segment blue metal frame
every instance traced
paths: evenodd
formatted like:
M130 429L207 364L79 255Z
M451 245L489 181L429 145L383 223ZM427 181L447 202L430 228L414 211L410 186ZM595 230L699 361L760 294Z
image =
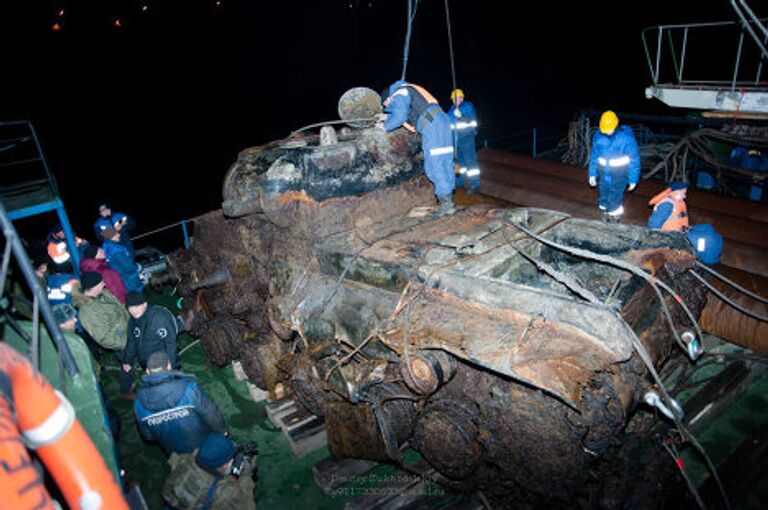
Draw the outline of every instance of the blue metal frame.
M188 249L190 245L190 241L188 233L187 225L187 221L186 220L182 220L181 224L183 232L184 241L184 245L185 249Z
M29 121L12 121L10 122L0 122L0 126L25 126L29 129L39 157L29 161L39 160L45 171L51 189L56 199L7 212L8 218L12 221L50 212L55 210L60 223L64 231L68 250L71 258L74 272L79 276L80 272L79 267L80 257L77 248L76 239L63 203L61 199L56 181L50 170L34 127ZM5 166L22 164L28 161L13 161ZM19 140L26 141L26 137L19 137Z

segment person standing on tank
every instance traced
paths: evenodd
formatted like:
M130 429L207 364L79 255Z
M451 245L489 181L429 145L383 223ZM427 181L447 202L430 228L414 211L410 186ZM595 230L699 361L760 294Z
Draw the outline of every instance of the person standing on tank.
M383 127L388 133L402 126L410 131L419 133L422 139L425 173L435 187L435 192L439 205L436 216L453 215L456 211L452 198L456 183L453 167L453 157L454 151L449 117L442 109L436 99L423 87L400 80L391 85L383 95L384 114L382 115Z

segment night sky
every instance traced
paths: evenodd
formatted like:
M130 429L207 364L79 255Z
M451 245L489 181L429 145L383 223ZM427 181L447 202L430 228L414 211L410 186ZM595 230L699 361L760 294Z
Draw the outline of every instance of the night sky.
M378 91L400 76L408 3L404 0L321 0L285 1L208 0L5 0L0 5L0 35L3 58L0 88L0 120L29 119L35 123L77 232L91 238L97 203L104 201L136 218L141 232L220 207L222 177L241 149L287 136L292 130L314 122L336 119L338 97L351 86L368 86ZM662 105L645 99L643 93L650 80L640 37L642 27L667 23L731 20L736 18L727 0L673 1L528 1L450 0L457 80L479 112L482 138L493 139L534 126L569 120L581 108L614 109L618 111L675 113ZM407 79L428 88L447 108L451 79L444 0L421 0L413 30ZM749 2L759 15L765 2ZM50 29L58 19L62 30Z

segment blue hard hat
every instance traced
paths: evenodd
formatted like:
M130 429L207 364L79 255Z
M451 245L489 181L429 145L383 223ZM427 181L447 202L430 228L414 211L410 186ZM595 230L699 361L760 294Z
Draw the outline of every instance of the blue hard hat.
M685 235L692 245L696 253L698 259L705 264L715 264L719 263L723 248L723 237L709 224L692 225L689 230Z
M221 434L209 434L200 447L196 457L197 463L202 467L213 470L223 466L233 458L236 452L236 448L233 442Z

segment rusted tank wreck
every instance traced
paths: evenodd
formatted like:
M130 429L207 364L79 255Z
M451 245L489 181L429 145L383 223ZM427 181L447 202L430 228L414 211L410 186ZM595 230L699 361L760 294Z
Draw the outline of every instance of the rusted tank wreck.
M705 297L686 272L695 259L683 237L636 227L576 219L555 211L529 208L497 209L486 206L465 207L453 216L435 218L428 208L434 204L433 188L422 174L418 138L402 129L389 134L373 127L342 132L336 141L321 145L318 137L293 139L243 151L224 179L223 208L197 218L192 247L171 257L185 302L199 311L193 329L217 365L240 359L251 381L266 390L283 381L308 410L325 418L332 456L396 461L406 446L416 449L447 481L550 503L587 501L585 494L601 483L596 466L617 457L629 419L654 383L632 345L640 343L658 368L677 348L655 292L642 277L610 264L572 255L542 241L580 248L638 266L676 289L693 315L698 317ZM677 331L693 329L689 318L669 295L668 307ZM604 487L597 489L603 506L620 506Z

